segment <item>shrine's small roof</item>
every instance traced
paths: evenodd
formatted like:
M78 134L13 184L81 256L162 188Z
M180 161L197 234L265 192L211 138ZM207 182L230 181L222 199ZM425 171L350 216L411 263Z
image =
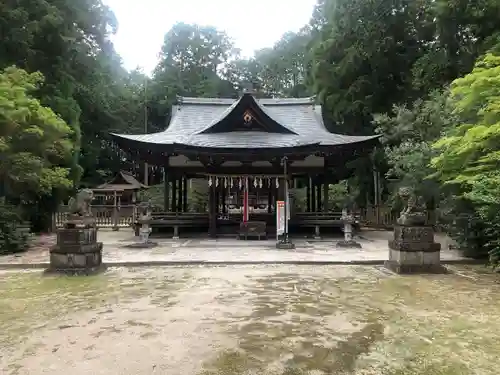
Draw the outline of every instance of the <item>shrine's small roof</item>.
M125 190L137 190L147 188L147 186L138 181L131 173L122 170L115 175L112 180L98 186L97 189L104 189Z
M252 94L244 94L240 99L198 98L181 97L174 109L170 123L166 130L156 133L136 135L111 134L120 146L140 143L143 147L149 144L171 146L177 145L201 148L234 149L269 149L316 145L321 146L334 146L361 143L377 139L380 135L368 136L351 136L332 133L327 130L323 121L321 106L315 104L314 98L264 99L256 99Z

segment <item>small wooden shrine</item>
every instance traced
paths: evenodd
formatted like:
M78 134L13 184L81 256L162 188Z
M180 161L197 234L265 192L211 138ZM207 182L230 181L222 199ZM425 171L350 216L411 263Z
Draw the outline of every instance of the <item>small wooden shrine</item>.
M121 204L132 204L136 202L137 194L140 191L148 187L140 182L129 172L121 170L109 181L98 186L97 188L93 189L95 195L97 199L103 198L106 200L115 200L115 196L119 199Z

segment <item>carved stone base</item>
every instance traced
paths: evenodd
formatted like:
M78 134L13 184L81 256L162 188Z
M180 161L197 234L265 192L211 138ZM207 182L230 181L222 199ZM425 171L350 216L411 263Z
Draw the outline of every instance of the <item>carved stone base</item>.
M434 242L434 229L430 226L411 226L397 225L394 229L394 239L389 241L389 259L385 262L385 266L389 269L397 273L446 273L447 269L440 264L440 251L441 245Z
M138 242L126 245L123 247L129 248L142 249L146 249L153 248L158 246L158 243L150 241L149 241L146 243L142 242Z
M65 223L64 224L64 229L85 228L95 228L96 226L96 221L95 217L88 215L90 216L83 216L72 214L73 215L69 215Z
M319 225L316 225L315 228L314 240L321 240L320 228Z
M353 240L347 240L349 241L344 240L342 241L338 241L336 245L336 247L343 248L362 248L362 245L359 243Z
M282 249L286 250L295 249L295 244L291 242L281 242L281 241L276 243L276 248L278 249Z
M397 262L391 261L385 261L383 266L391 271L400 274L444 274L448 273L448 269L440 264L438 265L427 264L429 265L407 265L401 264Z
M240 228L238 234L239 239L243 239L247 240L249 238L266 239L267 237L266 222L262 221L249 221L240 223Z
M55 269L50 267L44 271L44 275L55 275L78 276L90 276L100 274L106 271L107 267L102 263L99 267L85 268L59 268Z
M68 274L92 274L104 270L102 262L102 252L103 244L97 241L97 228L80 228L63 228L58 230L57 235L57 243L50 251L50 265L47 271Z

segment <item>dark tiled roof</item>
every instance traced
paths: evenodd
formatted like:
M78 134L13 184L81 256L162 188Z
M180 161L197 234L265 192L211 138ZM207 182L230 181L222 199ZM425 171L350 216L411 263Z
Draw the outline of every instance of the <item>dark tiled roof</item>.
M144 143L171 145L178 144L197 147L216 148L275 148L314 145L332 146L357 143L372 140L380 136L352 136L330 133L326 128L323 122L321 106L315 105L312 98L288 99L254 99L260 109L272 120L288 130L290 134L269 133L256 131L242 132L229 132L200 134L230 114L231 110L235 108L239 100L229 99L195 98L180 98L178 107L173 116L167 129L159 133L132 135L113 134L114 137Z

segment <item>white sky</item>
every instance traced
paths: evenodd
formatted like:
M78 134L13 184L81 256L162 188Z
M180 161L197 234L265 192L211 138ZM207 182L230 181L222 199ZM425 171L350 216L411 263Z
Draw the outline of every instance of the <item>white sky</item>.
M118 20L119 25L118 32L113 38L116 50L121 56L127 69L142 67L147 74L152 71L156 64L158 53L163 43L164 34L177 22L194 23L202 25L211 25L227 32L234 41L236 46L241 49L244 56L251 56L256 49L271 47L286 31L297 31L308 22L311 16L316 0L157 0L103 0L106 4L112 8Z

